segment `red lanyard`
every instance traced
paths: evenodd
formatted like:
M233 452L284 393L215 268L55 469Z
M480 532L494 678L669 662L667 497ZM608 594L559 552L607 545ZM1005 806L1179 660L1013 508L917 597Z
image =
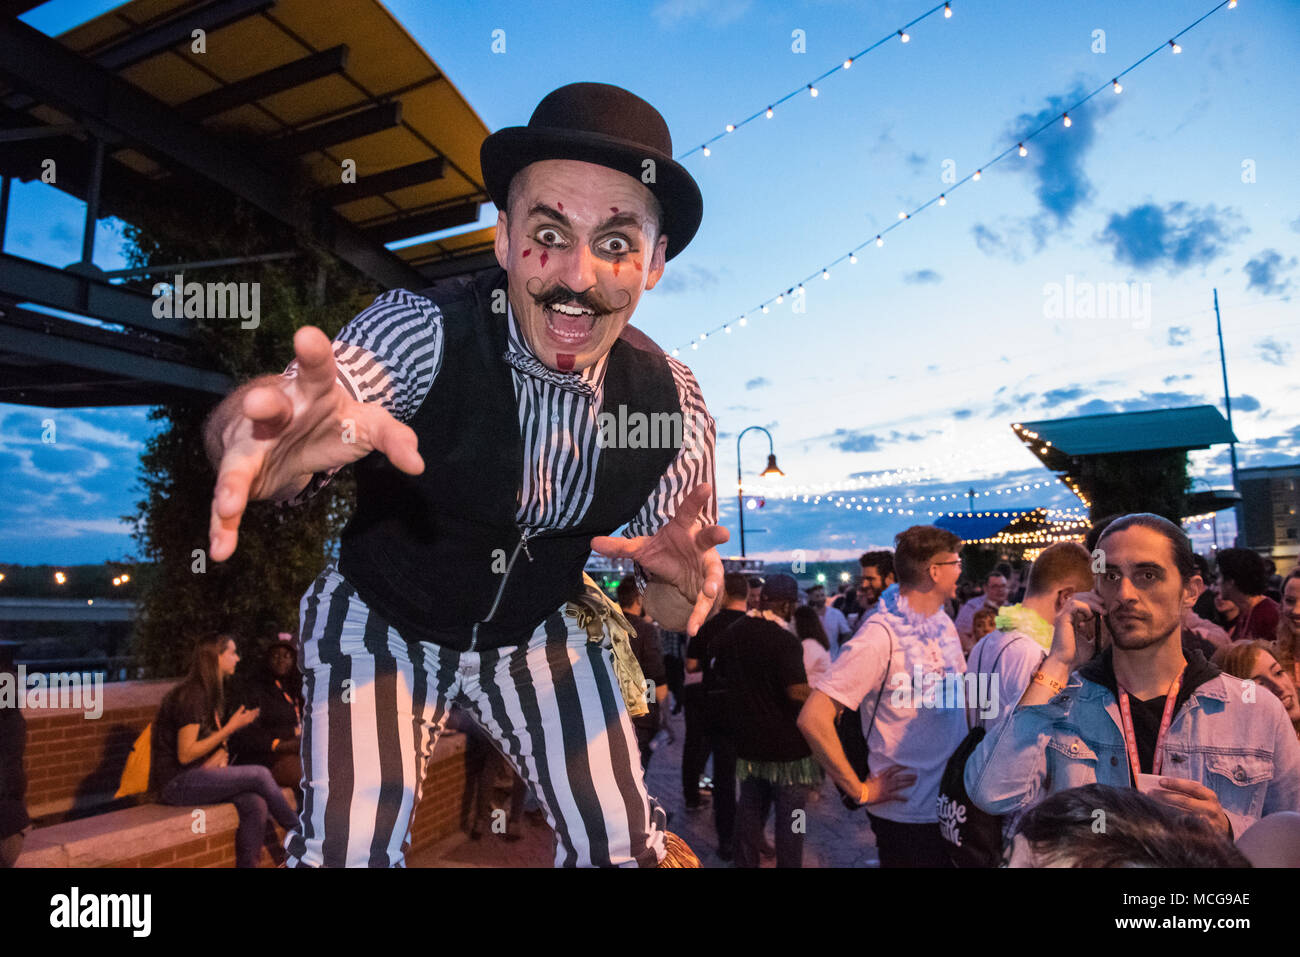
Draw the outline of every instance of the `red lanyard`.
M1123 730L1134 787L1137 783L1137 775L1140 771L1140 762L1132 720L1128 693L1117 682L1119 703L1123 724ZM1163 743L1173 715L1174 707L1181 684L1181 673L1172 683L1166 697L1166 701L1159 728L1152 761L1152 774L1160 774L1163 758Z

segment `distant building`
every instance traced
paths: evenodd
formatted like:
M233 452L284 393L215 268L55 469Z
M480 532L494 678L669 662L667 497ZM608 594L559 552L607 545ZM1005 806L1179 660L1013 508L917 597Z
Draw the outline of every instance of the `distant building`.
M1285 465L1240 469L1238 475L1242 499L1243 516L1242 545L1256 550L1274 560L1280 573L1285 575L1300 557L1300 462Z

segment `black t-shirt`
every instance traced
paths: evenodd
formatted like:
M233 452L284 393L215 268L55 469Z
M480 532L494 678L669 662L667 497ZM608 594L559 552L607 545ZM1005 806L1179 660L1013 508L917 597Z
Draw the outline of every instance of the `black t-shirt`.
M648 618L631 614L625 610L624 615L634 627L634 634L630 636L629 643L646 679L654 682L656 686L666 684L666 669L658 627ZM660 721L657 700L653 699L649 702L649 714L632 719L634 726L650 729L657 729Z
M706 693L717 689L711 664L711 647L713 642L734 623L745 616L745 612L741 610L724 608L702 625L695 636L690 639L685 657L699 661L703 689Z
M199 724L198 740L206 737L218 730L214 710L208 706L202 689L188 682L183 682L166 695L160 705L151 736L150 788L159 792L176 776L182 772L201 766L208 754L184 766L178 759L178 736L180 728L190 724Z
M728 722L739 758L755 761L794 761L810 755L811 751L795 723L802 704L791 699L786 690L789 686L806 683L801 643L798 638L780 626L765 619L746 616L735 622L714 640L713 666L727 690Z

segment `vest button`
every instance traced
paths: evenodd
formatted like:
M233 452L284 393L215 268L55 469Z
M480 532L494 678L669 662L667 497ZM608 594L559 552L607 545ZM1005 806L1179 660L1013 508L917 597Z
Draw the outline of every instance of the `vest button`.
M1118 762L1117 757L1113 756L1110 759L1111 766L1117 766Z
M1077 753L1078 749L1078 743L1071 743L1070 750L1071 754Z
M1243 782L1246 778L1246 774L1242 768L1239 765L1234 772L1234 778L1239 782Z
M560 417L559 413L553 413L551 417L551 422L558 424L560 421Z

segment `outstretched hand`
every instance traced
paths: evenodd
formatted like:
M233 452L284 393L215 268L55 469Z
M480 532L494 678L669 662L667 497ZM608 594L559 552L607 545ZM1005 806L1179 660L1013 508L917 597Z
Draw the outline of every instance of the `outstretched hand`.
M314 473L344 466L378 449L401 471L418 475L424 468L415 433L376 402L358 402L336 385L337 374L331 342L318 328L307 326L295 332L294 345L298 366L297 377L270 376L224 401L238 407L229 409L218 437L208 437L219 451L218 475L212 501L210 527L210 557L224 562L236 549L239 524L250 500L279 497L302 489Z
M667 585L691 610L684 629L688 635L694 635L707 618L722 591L724 571L716 546L729 540L729 531L718 525L701 525L699 515L712 496L711 485L703 484L692 490L680 504L673 518L653 535L630 538L599 536L592 540L591 547L597 552L610 558L630 558L641 566L651 583ZM660 624L673 630L673 623L660 620Z

